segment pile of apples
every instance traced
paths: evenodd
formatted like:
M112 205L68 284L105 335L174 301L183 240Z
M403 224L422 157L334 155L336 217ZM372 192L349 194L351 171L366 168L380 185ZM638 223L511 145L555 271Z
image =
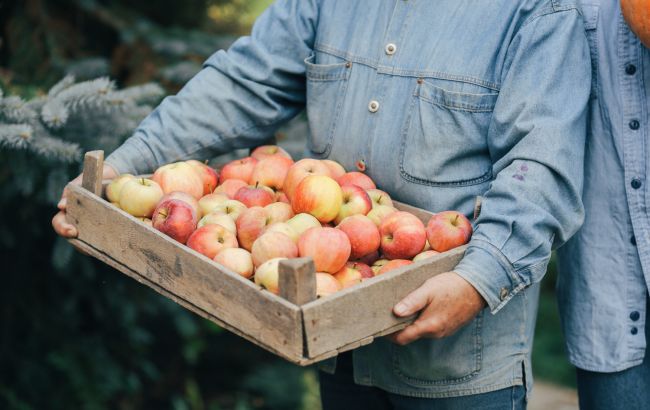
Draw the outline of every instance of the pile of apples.
M348 172L337 162L329 160L303 159L295 162L287 152L278 146L269 145L255 148L251 156L228 163L219 172L203 163L193 160L169 164L158 168L150 180L123 173L106 187L107 200L160 231L246 278L254 278L255 283L278 295L279 260L301 257L312 257L316 270L317 296L323 297L399 267L404 266L467 243L472 235L472 226L465 216L455 211L446 211L433 215L426 225L417 217L407 212L397 210L388 194L378 189L370 177L360 172Z

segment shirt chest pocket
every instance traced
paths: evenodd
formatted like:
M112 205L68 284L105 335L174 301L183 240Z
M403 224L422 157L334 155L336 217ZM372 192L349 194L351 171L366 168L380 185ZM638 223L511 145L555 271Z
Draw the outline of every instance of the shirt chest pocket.
M468 186L483 183L492 179L492 163L489 153L487 136L493 110L498 96L497 92L473 93L452 91L425 80L420 81L411 99L408 116L402 131L400 151L400 170L402 177L410 182L432 186Z
M307 147L315 157L327 157L331 149L333 137L336 131L339 117L348 85L348 81L351 70L351 62L337 62L333 64L318 64L314 54L305 59L306 69L306 75L307 115L309 120L310 136Z

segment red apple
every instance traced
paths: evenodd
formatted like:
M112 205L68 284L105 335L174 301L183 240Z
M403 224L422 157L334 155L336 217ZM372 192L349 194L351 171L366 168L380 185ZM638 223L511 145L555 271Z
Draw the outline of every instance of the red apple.
M134 178L125 182L119 193L120 200L119 205L121 209L130 214L137 217L151 217L158 203L163 196L163 192L160 186L152 180L141 178Z
M177 162L171 164L165 165L157 169L153 175L152 180L158 183L165 194L175 191L179 191L187 193L198 200L203 196L204 188L202 179L196 172L192 166L185 162Z
M287 173L283 186L283 190L290 201L293 200L293 193L301 181L308 176L313 175L323 175L330 176L330 171L326 164L321 161L314 159L307 158L300 160L291 166Z
M443 252L468 243L471 237L473 230L470 221L461 213L454 211L445 211L433 215L429 221L426 228L426 235L432 249L439 252Z
M251 156L252 157L259 160L263 160L263 159L277 156L292 159L290 154L282 148L276 145L263 145L265 146L260 146L256 148L252 151Z
M204 163L200 162L196 160L189 160L185 162L194 168L195 171L201 179L203 184L203 195L206 195L212 193L219 183L219 175L217 171L211 167Z
M379 229L381 237L381 251L384 256L389 259L411 259L423 249L426 239L426 231L424 225L420 219L410 213L401 211L397 211L387 216L381 223Z
M361 283L365 279L374 277L374 273L368 265L358 262L347 262L344 267L333 275L341 284L342 288L346 288Z
M222 182L214 191L214 193L220 194L225 194L229 199L234 199L235 195L238 191L240 189L249 185L247 183L238 179L229 179Z
M289 169L293 165L293 161L291 159L280 156L272 156L267 158L260 160L255 166L249 182L252 185L260 184L268 187L274 190L282 190L285 179Z
M365 191L367 192L372 202L373 208L378 205L383 205L391 207L394 207L393 202L390 196L385 192L381 190L377 189L369 189Z
M334 273L340 270L348 260L350 255L351 249L350 242L346 234L340 230L332 228L311 228L300 236L298 243L299 255L302 257L312 257L317 271L322 272Z
M374 205L370 212L366 215L371 219L376 226L379 226L385 217L397 211L395 208L383 205Z
M240 188L235 195L234 199L241 202L247 207L259 206L263 207L267 205L272 204L275 200L275 193L270 189L260 185L256 185L254 186L248 186Z
M237 238L241 247L247 250L251 251L253 243L261 234L264 228L270 224L270 218L267 210L261 207L253 207L245 210L242 213L236 221L237 234Z
M299 183L291 198L292 202L292 206L295 213L308 213L314 216L322 223L333 221L339 213L342 203L342 192L340 186L331 178L327 176L313 175L305 178Z
M267 261L260 265L255 271L254 282L274 294L279 294L279 262L283 260L287 260L287 258L278 257Z
M294 217L294 213L290 204L285 203L281 202L275 202L264 207L267 211L270 217L272 223L285 222Z
M252 254L254 265L258 266L270 259L281 257L288 258L294 258L298 256L298 248L294 241L288 236L279 232L267 232L258 237L253 243L251 252Z
M428 250L420 253L413 258L413 261L416 262L432 257L439 254L439 252L432 250Z
M329 176L336 180L345 174L346 172L343 166L337 162L332 160L322 160L321 162L325 164L328 168L330 172Z
M168 193L161 198L161 202L167 199L177 199L185 202L189 204L194 210L196 212L197 218L201 218L203 214L199 205L199 202L192 196L184 192L176 191Z
M237 179L247 183L250 181L254 168L258 161L257 159L250 157L245 157L245 158L234 160L225 165L221 170L221 180L224 181L230 179Z
M376 186L372 179L366 175L360 172L352 171L354 172L349 172L338 178L337 181L341 186L348 184L353 184L359 186L365 190L372 189L376 189Z
M222 211L216 211L208 214L202 217L198 222L197 227L200 228L207 225L213 224L217 224L223 226L234 234L236 234L236 225L234 221L231 216Z
M390 261L381 267L377 273L377 275L380 275L392 270L396 269L400 267L409 265L413 263L411 260L397 259L395 259Z
M125 183L136 177L131 174L122 174L115 178L107 185L105 192L108 201L115 204L119 204L119 197L121 190Z
M221 204L230 199L226 194L220 193L214 193L203 196L198 202L201 215L206 215L213 211L214 208Z
M175 199L169 199L159 203L154 212L152 218L152 223L154 228L162 232L181 243L185 244L192 233L196 229L197 221L197 217L195 211L186 202Z
M217 253L213 260L218 263L226 267L245 278L249 278L253 275L254 267L251 254L244 249L238 248L225 248Z
M194 231L187 240L187 246L212 259L216 256L218 252L225 248L238 248L238 241L233 233L222 225L214 224L209 224Z
M338 224L345 218L354 215L366 215L372 208L372 203L368 195L365 190L358 186L350 184L341 186L343 202L334 223Z
M315 276L316 282L316 293L318 298L325 297L337 292L342 289L340 282L335 279L331 274L322 272L316 272Z
M337 227L347 235L351 244L351 259L357 259L377 251L380 246L381 239L379 231L377 227L367 216L361 215L354 215L344 219Z

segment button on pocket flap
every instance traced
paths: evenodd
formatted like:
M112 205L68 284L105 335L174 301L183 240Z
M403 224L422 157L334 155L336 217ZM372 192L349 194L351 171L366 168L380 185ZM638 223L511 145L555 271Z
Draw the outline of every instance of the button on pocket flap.
M597 26L599 11L599 6L596 4L583 4L581 8L585 26L585 30L596 30Z
M315 55L313 54L304 60L306 67L306 75L309 80L316 81L329 81L344 80L348 78L350 73L351 63L347 62L332 64L315 64Z
M422 99L441 106L454 110L459 110L477 112L489 112L493 110L499 94L495 92L485 93L467 93L447 90L436 86L424 80L417 89L416 94Z

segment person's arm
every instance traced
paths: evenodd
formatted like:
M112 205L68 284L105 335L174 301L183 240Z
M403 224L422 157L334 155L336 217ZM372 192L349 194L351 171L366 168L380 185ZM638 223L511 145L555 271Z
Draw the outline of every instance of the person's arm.
M186 84L177 95L166 98L140 125L131 137L105 160L120 173L147 173L166 163L192 158L205 159L239 148L251 147L272 137L277 128L300 112L305 104L305 59L312 51L318 16L317 0L280 0L268 8L254 25L251 36L239 38L227 51L218 51L206 61L202 70Z
M415 323L392 337L400 344L408 343L421 337L445 337L472 319L487 303L492 313L496 313L516 294L542 278L545 273L552 249L564 243L580 226L583 220L583 209L581 199L587 109L591 80L589 51L582 21L576 9L538 16L525 23L509 46L500 92L489 132L489 145L496 177L483 197L481 213L465 255L453 272L432 278L396 306L395 313L404 317L425 308Z

